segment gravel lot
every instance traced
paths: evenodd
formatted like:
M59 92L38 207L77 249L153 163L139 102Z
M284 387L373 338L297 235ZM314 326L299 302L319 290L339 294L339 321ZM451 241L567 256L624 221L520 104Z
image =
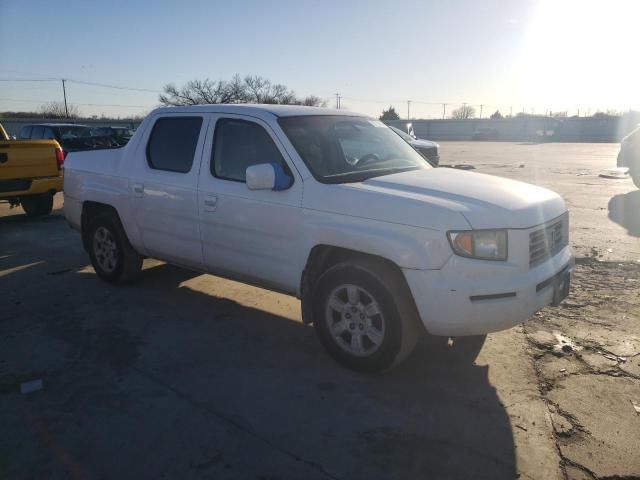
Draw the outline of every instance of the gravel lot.
M616 144L539 144L442 142L442 164L471 164L477 171L519 179L546 186L562 194L571 209L572 243L579 258L570 296L561 308L546 308L522 326L488 336L483 345L464 344L460 353L439 339L426 339L404 365L383 375L365 376L342 369L325 354L312 329L300 322L299 301L282 295L148 260L141 280L128 287L112 287L97 280L76 232L70 230L61 215L62 197L57 195L55 215L36 221L27 220L21 210L0 206L0 478L36 479L245 478L261 479L506 478L640 478L640 193L630 181L598 178L599 171L615 166ZM33 393L19 394L21 383L42 378L44 388ZM481 347L475 363L468 358Z

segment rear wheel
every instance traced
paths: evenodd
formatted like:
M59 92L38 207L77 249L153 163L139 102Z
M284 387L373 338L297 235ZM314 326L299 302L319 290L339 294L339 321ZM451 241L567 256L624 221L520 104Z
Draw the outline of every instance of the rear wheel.
M94 270L100 278L110 283L124 283L134 280L141 271L142 263L142 258L133 248L130 244L118 217L111 213L102 213L91 219L89 227L86 232L85 244L88 248Z
M380 272L362 265L343 263L328 269L319 279L315 287L314 298L314 326L319 338L332 357L347 368L367 372L381 371L395 366L408 356L414 348L420 332L412 315L401 314L400 302L405 301L394 288L388 285L381 279ZM389 271L385 275L389 279Z
M20 202L23 209L28 217L37 217L47 215L51 213L53 205L53 195L49 193L24 197L22 197Z

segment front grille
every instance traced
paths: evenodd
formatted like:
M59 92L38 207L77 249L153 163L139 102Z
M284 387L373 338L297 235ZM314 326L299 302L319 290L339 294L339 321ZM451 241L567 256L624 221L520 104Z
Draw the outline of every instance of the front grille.
M564 227L565 217L559 220L548 226L530 233L529 237L530 239L529 249L530 259L530 266L535 264L555 254L568 244L568 240L566 230Z
M438 152L438 151L437 147L420 147L419 149L420 153L421 153L428 158L431 158L437 156Z

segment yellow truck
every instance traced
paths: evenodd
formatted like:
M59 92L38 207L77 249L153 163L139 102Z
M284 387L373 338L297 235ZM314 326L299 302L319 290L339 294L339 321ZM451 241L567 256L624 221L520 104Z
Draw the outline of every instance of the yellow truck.
M63 188L62 170L65 154L56 140L11 140L0 123L0 201L8 202L13 206L21 205L28 217L36 217L49 214L53 206L53 196Z

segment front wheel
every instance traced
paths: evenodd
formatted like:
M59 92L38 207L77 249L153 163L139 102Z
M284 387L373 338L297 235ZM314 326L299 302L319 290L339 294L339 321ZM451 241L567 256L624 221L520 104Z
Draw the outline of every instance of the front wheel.
M47 215L51 213L53 206L53 195L46 193L47 194L42 194L24 197L20 201L21 205L27 216L33 218Z
M634 183L636 187L640 189L640 167L636 167L635 169L630 171L631 176Z
M87 237L85 243L88 248L93 267L99 277L110 283L125 283L131 281L140 273L142 265L142 258L133 248L130 244L118 217L114 214L106 213L98 215L92 219L86 233Z
M318 280L314 294L314 324L318 337L331 356L341 364L353 370L372 372L385 370L398 364L412 352L420 332L415 326L415 319L408 315L402 315L397 302L406 301L383 282L380 273L361 265L349 264L338 264L325 272Z

